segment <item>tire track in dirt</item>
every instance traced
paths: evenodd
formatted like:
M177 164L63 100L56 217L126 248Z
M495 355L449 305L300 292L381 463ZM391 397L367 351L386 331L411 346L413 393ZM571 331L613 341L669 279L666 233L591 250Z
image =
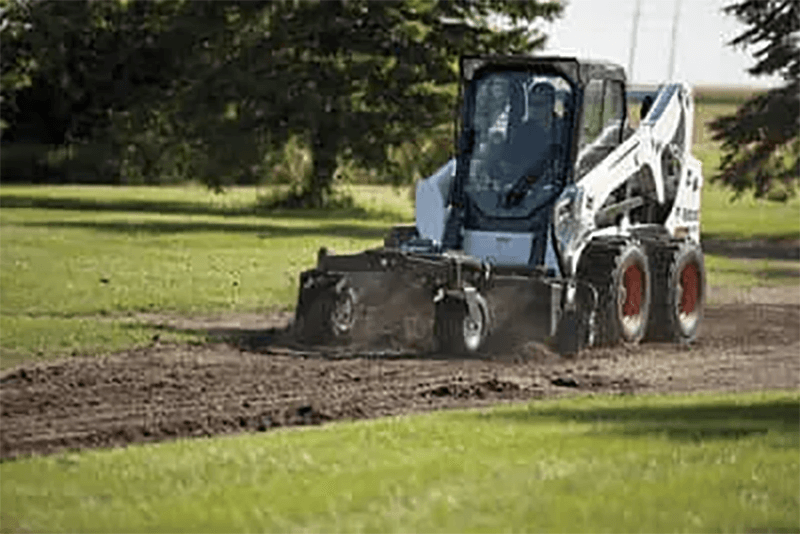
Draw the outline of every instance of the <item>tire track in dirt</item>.
M736 391L800 387L800 305L780 299L757 303L734 300L708 308L700 339L690 348L661 344L593 349L564 360L533 343L473 359L396 353L352 353L341 349L299 350L275 341L256 347L219 342L200 346L158 344L101 358L74 358L52 363L25 364L0 375L0 459L62 450L114 446L194 436L263 431L285 426L320 424L331 420L368 418L457 407L485 406L493 403L595 392L624 393L680 392L710 390Z

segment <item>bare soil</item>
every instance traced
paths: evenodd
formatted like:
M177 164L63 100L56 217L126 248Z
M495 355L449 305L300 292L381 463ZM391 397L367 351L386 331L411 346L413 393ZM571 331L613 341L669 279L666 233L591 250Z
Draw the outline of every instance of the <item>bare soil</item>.
M470 359L395 352L358 352L327 348L303 351L286 342L285 328L292 317L285 313L264 317L244 315L190 319L149 315L148 320L174 328L203 328L225 340L200 346L159 344L104 357L77 357L49 363L28 363L0 374L0 459L86 448L115 446L193 436L265 431L283 426L320 424L331 420L368 418L448 408L483 406L491 403L600 392L616 394L777 389L797 389L800 385L800 287L727 290L712 288L701 335L691 348L659 343L587 350L572 358L560 358L538 344L532 343Z

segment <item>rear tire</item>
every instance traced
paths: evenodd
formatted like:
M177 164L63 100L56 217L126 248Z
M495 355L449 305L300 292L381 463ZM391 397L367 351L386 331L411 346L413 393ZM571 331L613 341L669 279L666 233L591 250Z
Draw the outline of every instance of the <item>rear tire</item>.
M653 266L655 273L654 283L656 299L652 316L648 330L648 337L653 340L683 343L689 343L695 340L704 314L706 285L703 253L700 245L686 240L686 242L662 248L659 262Z
M488 330L488 305L479 293L476 297L480 314L478 321L473 321L469 314L467 304L463 299L446 298L437 304L435 310L435 322L434 329L440 352L455 354L469 354L478 352L486 338Z

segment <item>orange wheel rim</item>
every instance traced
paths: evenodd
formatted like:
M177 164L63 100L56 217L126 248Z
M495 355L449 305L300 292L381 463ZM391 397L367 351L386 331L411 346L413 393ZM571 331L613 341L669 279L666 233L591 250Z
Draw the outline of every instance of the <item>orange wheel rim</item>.
M686 314L691 314L695 311L699 297L699 269L695 263L691 263L682 270L680 280L682 291L680 306L681 313Z
M643 295L642 286L642 272L638 265L632 265L625 270L623 283L626 293L626 298L623 307L623 315L627 317L640 315L641 305Z

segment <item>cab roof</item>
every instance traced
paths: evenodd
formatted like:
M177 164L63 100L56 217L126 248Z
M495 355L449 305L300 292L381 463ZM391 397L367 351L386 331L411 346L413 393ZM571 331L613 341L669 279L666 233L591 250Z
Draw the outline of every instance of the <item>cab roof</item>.
M592 79L607 79L625 82L626 80L624 69L619 65L606 61L585 59L563 56L500 55L476 55L474 56L462 56L460 63L461 75L462 79L467 81L472 79L478 71L488 68L494 69L507 67L512 68L528 68L548 70L558 70L566 74L582 86Z

